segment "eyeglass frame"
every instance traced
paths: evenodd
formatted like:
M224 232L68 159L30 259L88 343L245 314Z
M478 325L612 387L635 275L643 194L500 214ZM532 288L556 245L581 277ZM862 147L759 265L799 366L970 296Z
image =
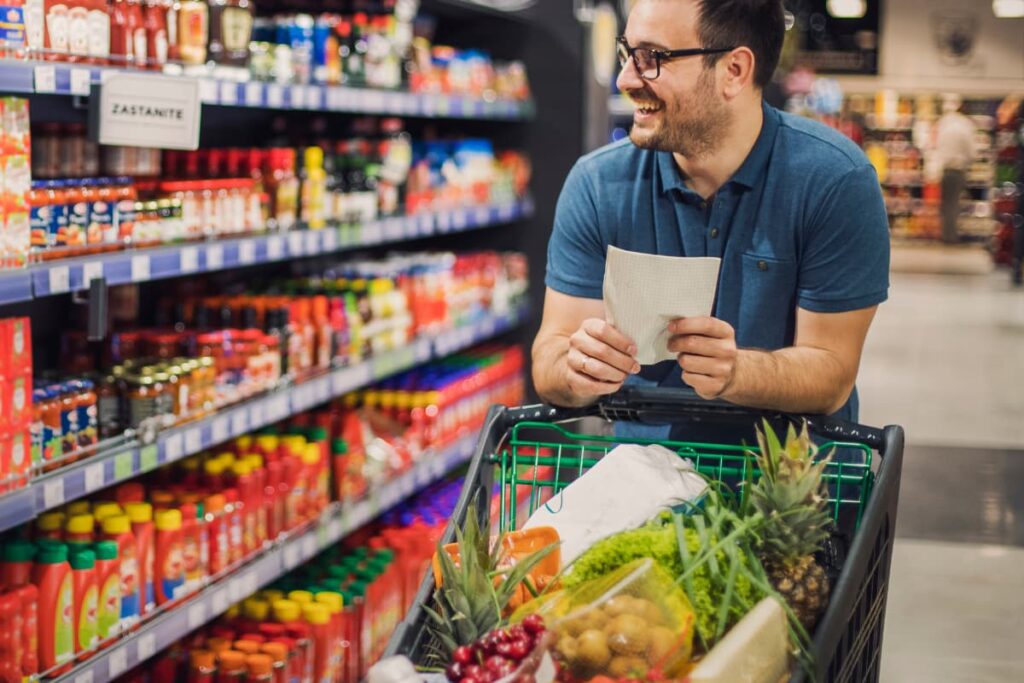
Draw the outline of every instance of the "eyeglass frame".
M737 47L709 48L694 48L667 50L629 46L625 36L618 36L616 40L620 69L625 66L625 59L619 49L625 49L625 56L631 60L639 76L644 80L652 81L660 77L661 66L663 61L701 55L720 54L733 51ZM655 64L655 73L653 77L644 76L636 57L637 50L645 50L653 56Z

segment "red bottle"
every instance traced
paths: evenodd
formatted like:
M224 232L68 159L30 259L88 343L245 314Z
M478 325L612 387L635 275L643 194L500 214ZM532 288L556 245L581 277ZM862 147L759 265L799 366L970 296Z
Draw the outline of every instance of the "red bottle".
M29 584L16 589L15 594L20 602L20 611L22 616L21 653L21 669L23 677L31 677L39 672L38 640L38 590L35 585Z
M193 650L190 654L189 666L186 678L187 683L214 683L215 676L217 672L215 654L208 650Z
M209 575L217 575L230 564L230 553L228 533L228 522L225 512L226 499L224 495L218 493L207 497L204 502L204 509L207 528L207 539L208 547L207 554Z
M0 591L10 591L30 583L36 549L32 543L19 539L15 539L3 545L2 559L0 563Z
M200 523L197 517L197 507L193 504L181 505L180 511L182 518L181 536L182 559L185 579L184 588L185 594L189 594L200 588L206 575L206 570L202 562L202 543Z
M184 569L182 555L182 522L181 511L176 509L159 510L155 515L155 560L154 564L155 574L154 585L157 606L172 602L180 597L184 580Z
M147 67L154 70L161 70L166 63L168 58L167 11L170 3L163 0L144 0L144 16L143 23L146 35L147 53Z
M97 636L98 589L95 568L95 553L88 549L80 549L70 555L70 561L74 591L74 647L76 654L86 653L95 647L98 642ZM79 661L86 659L89 655L78 656Z

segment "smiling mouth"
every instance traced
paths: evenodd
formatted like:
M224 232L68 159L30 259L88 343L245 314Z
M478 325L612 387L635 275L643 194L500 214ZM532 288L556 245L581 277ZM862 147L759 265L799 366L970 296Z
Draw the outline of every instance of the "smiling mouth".
M636 111L642 114L647 115L655 113L661 110L663 108L659 105L653 104L647 104L635 103Z

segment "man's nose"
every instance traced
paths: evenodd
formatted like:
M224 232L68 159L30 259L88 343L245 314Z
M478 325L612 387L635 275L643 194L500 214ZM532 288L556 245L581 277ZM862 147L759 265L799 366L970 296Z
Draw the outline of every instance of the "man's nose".
M627 92L630 90L642 89L645 85L644 81L640 76L636 68L632 58L627 58L621 68L617 77L617 86L620 92Z

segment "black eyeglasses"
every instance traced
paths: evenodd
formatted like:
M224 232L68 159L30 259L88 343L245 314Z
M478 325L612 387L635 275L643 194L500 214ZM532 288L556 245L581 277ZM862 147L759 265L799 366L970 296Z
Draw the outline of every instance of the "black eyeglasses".
M735 47L719 48L697 48L670 50L662 50L639 47L631 47L624 36L619 36L617 40L617 55L620 68L625 66L627 58L631 58L638 73L644 80L654 80L659 77L662 62L675 59L693 56L731 52Z

